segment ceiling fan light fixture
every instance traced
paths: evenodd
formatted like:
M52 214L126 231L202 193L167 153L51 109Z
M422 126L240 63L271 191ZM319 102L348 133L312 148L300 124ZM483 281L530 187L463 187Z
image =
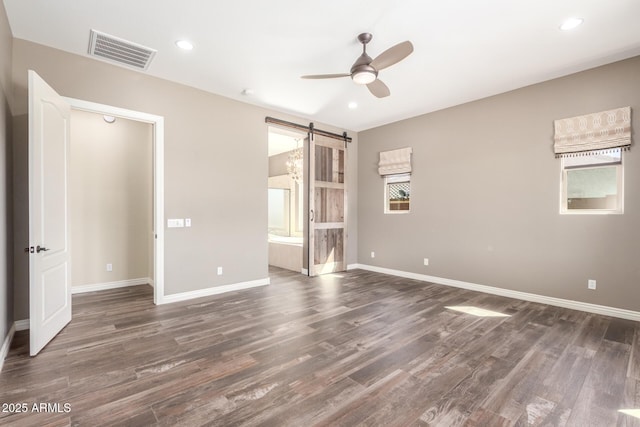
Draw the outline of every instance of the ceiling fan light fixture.
M357 71L352 74L352 79L356 84L366 85L371 83L376 80L377 77L375 71L366 69Z

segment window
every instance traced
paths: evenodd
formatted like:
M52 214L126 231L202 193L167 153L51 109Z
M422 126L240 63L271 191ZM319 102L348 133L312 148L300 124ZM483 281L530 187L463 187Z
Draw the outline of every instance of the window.
M554 120L554 153L561 158L561 183L560 214L605 214L610 213L623 214L623 160L622 151L631 147L631 107L620 107L615 109L562 119Z
M622 150L619 148L594 152L587 155L574 157L563 157L561 162L562 174L561 207L561 213L567 214L602 213L612 213L619 214L623 213L623 175Z
M290 236L290 190L277 188L268 188L268 230L269 234L281 236Z
M410 210L410 174L397 174L393 175L385 175L385 213L408 213Z

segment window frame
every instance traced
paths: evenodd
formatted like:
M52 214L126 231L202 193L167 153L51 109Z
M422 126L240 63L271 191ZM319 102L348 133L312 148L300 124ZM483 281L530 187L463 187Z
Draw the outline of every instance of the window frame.
M567 162L565 157L561 157L560 168L560 214L565 215L620 215L624 214L624 150L620 149L620 160L609 162L594 162L581 165L566 165ZM573 170L587 170L605 168L609 168L615 166L618 195L618 201L616 209L568 209L568 187L567 172Z
M384 208L384 214L407 214L411 212L411 173L403 173L401 174L393 174L384 176L384 196L383 200ZM389 187L390 184L401 183L405 182L409 183L409 209L405 210L390 210Z

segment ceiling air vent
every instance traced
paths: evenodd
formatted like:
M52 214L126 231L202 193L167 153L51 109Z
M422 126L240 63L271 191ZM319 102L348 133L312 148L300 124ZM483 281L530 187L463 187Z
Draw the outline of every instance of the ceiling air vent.
M145 70L147 69L156 52L156 50L113 36L92 29L90 35L89 54L98 57L127 66Z

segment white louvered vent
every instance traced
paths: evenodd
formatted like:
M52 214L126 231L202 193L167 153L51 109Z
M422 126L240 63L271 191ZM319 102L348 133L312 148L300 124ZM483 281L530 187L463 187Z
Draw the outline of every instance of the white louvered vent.
M89 54L98 57L121 64L140 69L147 69L156 52L156 50L107 34L92 29L90 35Z

